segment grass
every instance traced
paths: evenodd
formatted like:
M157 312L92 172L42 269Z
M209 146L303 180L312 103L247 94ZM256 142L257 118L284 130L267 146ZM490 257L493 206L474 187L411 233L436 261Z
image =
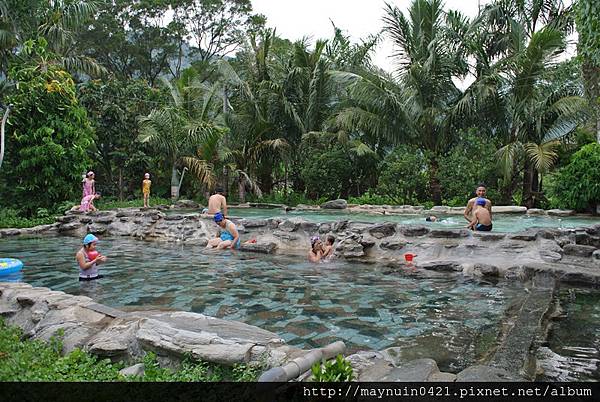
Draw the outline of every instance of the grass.
M22 331L18 328L5 325L4 321L0 316L0 381L58 381L62 382L79 381L137 381L160 382L187 382L196 381L201 382L216 381L255 381L258 375L258 370L242 364L229 367L186 359L179 370L175 371L160 367L155 354L147 353L144 358L145 372L142 377L125 377L118 372L124 367L124 363L113 363L107 359L99 359L95 356L79 349L75 349L67 355L61 356L62 345L61 336L51 338L48 343L38 340L24 340Z
M16 210L8 208L0 208L0 228L26 228L46 224L50 224L55 222L55 216L38 216L30 218L20 216Z
M108 210L120 208L143 207L143 199L141 198L136 199L132 200L120 201L114 198L100 198L93 203L100 210ZM149 200L149 206L166 205L170 205L172 200L158 197L151 197Z

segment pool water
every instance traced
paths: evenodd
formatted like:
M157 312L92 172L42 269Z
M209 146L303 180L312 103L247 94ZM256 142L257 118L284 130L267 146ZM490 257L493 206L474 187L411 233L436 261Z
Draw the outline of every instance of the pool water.
M367 349L381 350L393 346L400 347L403 361L427 356L435 359L442 370L456 372L478 361L494 343L503 314L508 304L525 294L519 282L492 283L470 279L454 274L406 271L388 273L385 267L338 261L324 264L310 264L301 257L259 255L227 251L219 253L191 245L153 243L125 238L102 238L98 250L110 259L100 270L106 277L97 281L79 283L74 255L81 239L68 237L38 238L3 239L0 243L0 255L22 259L24 263L23 275L17 278L33 285L89 296L98 302L125 309L173 309L196 312L227 319L237 320L275 332L290 344L306 348L322 346L337 340L345 340L350 352Z
M280 208L239 208L232 207L228 210L232 217L259 219L279 217L284 219L299 218L312 222L325 222L338 221L347 219L362 222L393 222L403 224L413 224L426 225L432 228L462 228L466 226L467 222L462 216L435 214L442 220L434 223L425 221L426 215L382 215L331 210L323 211L292 211L286 212ZM495 232L518 232L534 227L559 228L566 228L586 226L600 223L599 217L578 216L564 217L560 218L551 216L537 216L521 214L494 214L493 228ZM198 210L172 210L167 213L198 213Z
M559 293L560 303L563 309L562 317L553 323L549 336L547 349L543 349L538 353L542 368L544 372L539 380L546 381L600 381L600 289L562 289Z

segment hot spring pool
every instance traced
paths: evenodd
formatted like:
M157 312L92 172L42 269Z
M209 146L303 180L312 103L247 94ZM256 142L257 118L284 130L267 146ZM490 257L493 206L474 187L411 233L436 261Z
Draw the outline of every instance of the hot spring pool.
M348 219L355 221L374 223L379 222L391 222L403 224L413 224L426 225L432 228L464 228L467 223L461 215L450 215L434 214L443 221L434 223L424 221L427 215L383 215L331 210L323 211L292 211L286 212L280 208L240 208L230 207L229 214L234 217L255 219L276 218L274 217L285 219L298 218L317 223L337 221ZM600 223L600 218L596 217L580 216L563 217L524 215L526 214L494 214L494 232L519 232L533 227L564 228L587 226ZM177 209L168 211L167 214L178 214L199 213L198 209Z
M490 283L466 278L459 275L437 274L429 272L383 273L385 267L338 261L314 265L305 261L303 257L271 256L225 252L221 254L190 245L151 243L125 238L103 238L98 249L110 259L101 269L106 278L90 282L78 282L74 256L81 239L68 237L4 239L0 242L0 255L22 259L25 266L20 277L11 279L70 293L85 295L107 305L127 309L173 309L196 312L255 325L279 334L290 344L302 347L318 347L340 339L345 341L350 351L365 349L379 350L393 346L402 348L402 359L433 357L442 370L456 372L478 361L495 341L500 321L507 305L524 294L522 285L517 282Z

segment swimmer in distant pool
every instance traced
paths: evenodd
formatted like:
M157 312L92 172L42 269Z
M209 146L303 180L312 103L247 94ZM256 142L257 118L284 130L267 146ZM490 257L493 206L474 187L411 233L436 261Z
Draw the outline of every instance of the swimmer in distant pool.
M309 261L315 263L320 262L323 257L323 245L321 240L319 236L313 236L311 239L311 249L309 252L309 256L308 254Z
M325 259L329 259L333 257L333 246L335 241L335 237L331 235L326 236L326 243L323 248L323 253L322 258Z

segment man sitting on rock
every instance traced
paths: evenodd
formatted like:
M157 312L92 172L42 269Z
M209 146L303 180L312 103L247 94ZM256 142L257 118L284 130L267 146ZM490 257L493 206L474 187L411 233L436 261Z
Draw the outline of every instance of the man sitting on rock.
M208 201L208 208L206 208L201 212L204 214L214 215L218 213L222 213L225 217L228 215L226 198L224 195L224 191L221 187L217 187L215 193L216 194L211 195Z
M464 216L467 221L471 222L473 218L473 211L475 203L478 198L483 198L485 201L485 207L489 212L490 220L492 216L492 204L489 199L485 198L486 194L486 185L480 184L477 188L475 192L476 193L476 197L470 199L468 202L464 212Z
M486 208L486 198L477 198L475 202L475 208L473 214L473 218L467 227L473 230L480 231L492 231L492 221L490 212Z

